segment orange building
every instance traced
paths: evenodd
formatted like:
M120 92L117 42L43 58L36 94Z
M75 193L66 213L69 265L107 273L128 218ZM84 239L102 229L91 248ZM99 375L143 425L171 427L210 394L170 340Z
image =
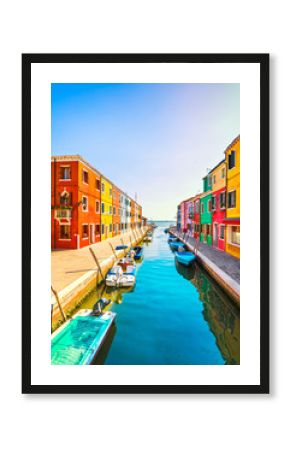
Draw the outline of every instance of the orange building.
M101 195L100 188L100 173L97 171L78 155L74 156L59 156L51 158L51 247L54 249L71 249L80 248L93 243L100 241L100 234L101 214L100 201Z
M131 229L135 229L136 225L136 205L135 201L131 200L131 211L130 209L131 214L130 225Z

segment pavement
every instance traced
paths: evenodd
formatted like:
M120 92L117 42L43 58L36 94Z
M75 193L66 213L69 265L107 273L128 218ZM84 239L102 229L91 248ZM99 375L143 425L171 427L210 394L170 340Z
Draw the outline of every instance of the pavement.
M118 245L122 245L122 239L124 244L129 246L135 243L134 235L140 239L141 237L141 230L136 231L132 234L132 232L125 233L98 243L76 250L55 250L51 252L51 283L54 289L59 292L66 287L84 275L91 271L96 271L96 263L90 252L89 248L92 248L100 264L114 254L110 245L110 242L114 248ZM122 256L122 252L116 252L118 256Z
M206 244L202 243L191 237L185 234L184 240L195 248L196 244L198 251L211 261L224 272L229 276L236 282L240 285L240 260L227 253L210 246ZM179 236L183 238L182 232Z

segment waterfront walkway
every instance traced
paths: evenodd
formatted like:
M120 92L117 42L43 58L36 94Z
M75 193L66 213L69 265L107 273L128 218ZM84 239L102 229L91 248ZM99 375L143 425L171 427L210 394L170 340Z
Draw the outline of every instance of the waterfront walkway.
M134 230L134 232L129 232L80 249L74 250L56 250L51 252L51 283L54 289L59 292L76 281L89 272L96 273L97 267L93 257L89 249L91 248L96 256L100 264L114 256L110 243L111 243L114 249L118 245L122 245L122 239L124 244L129 246L136 243L137 239L140 240L146 229L142 230ZM118 256L122 256L123 252L121 250L120 252L116 252Z
M171 232L187 245L190 250L195 252L199 260L211 274L225 289L235 300L239 304L240 292L240 260L227 253L214 248L195 239L186 234L181 233L177 233L176 229L172 228Z

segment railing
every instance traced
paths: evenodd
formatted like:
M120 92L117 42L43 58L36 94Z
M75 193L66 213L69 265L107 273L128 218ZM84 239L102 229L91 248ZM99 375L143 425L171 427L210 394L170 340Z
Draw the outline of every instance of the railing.
M58 209L56 210L55 211L55 218L57 219L61 218L70 219L72 217L72 213L71 209Z

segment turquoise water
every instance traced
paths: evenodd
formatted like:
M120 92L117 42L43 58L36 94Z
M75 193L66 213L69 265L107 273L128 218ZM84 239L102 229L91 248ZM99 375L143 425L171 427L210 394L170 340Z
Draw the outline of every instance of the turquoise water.
M239 312L225 294L197 263L189 268L179 265L169 247L167 241L168 235L163 232L168 223L163 223L154 232L153 243L144 244L144 257L137 270L137 283L133 290L101 289L86 300L82 307L90 308L99 295L112 299L110 309L117 313L114 334L98 363L115 365L126 364L168 364L218 365L223 364L239 364Z

